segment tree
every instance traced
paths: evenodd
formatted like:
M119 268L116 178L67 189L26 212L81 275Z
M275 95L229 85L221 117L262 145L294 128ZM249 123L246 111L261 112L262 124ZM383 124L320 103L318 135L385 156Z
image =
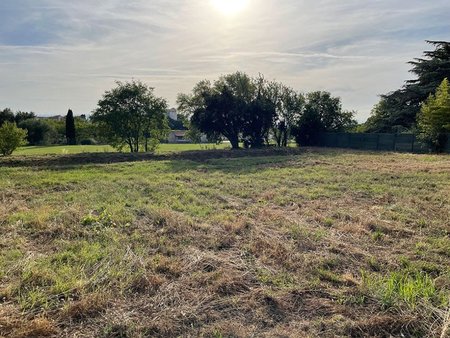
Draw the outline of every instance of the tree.
M98 131L95 125L84 116L76 116L75 119L75 124L77 144L96 144L98 136L97 133Z
M309 146L318 144L319 137L319 133L325 131L324 126L320 118L320 116L317 112L310 108L306 108L302 115L300 117L297 123L293 128L292 131L295 137L296 143L300 146Z
M154 89L139 81L133 81L129 82L117 82L117 86L110 91L106 91L92 115L91 120L98 125L101 136L105 138L110 144L120 150L125 146L128 146L131 152L139 152L141 144L147 151L149 146L153 149L157 146L161 138L167 134L168 128L167 119L165 115L167 104L165 100L154 95Z
M11 155L14 150L21 146L26 144L26 140L27 132L24 130L17 127L15 123L7 121L5 121L0 128L0 153L4 156Z
M186 94L180 93L177 98L178 111L180 112L179 116L182 120L184 125L188 130L187 137L193 141L198 143L201 141L202 131L192 121L195 112L199 113L206 108L206 98L212 95L212 91L213 91L211 82L207 80L204 80L197 83L190 94ZM205 134L209 141L218 143L223 140L220 135L212 132L205 133Z
M3 125L4 122L14 122L14 114L11 109L7 108L0 111L0 126Z
M36 117L35 113L31 112L27 112L18 111L15 115L14 120L18 126L22 121L33 119L37 118Z
M66 135L67 144L70 145L76 145L76 135L75 122L73 113L71 109L69 109L67 114L66 117L65 123Z
M279 82L272 82L268 84L267 89L268 95L270 99L275 105L276 111L276 115L274 123L272 127L272 133L278 147L286 147L291 136L293 127L295 123L301 116L305 102L305 99L303 95L288 87Z
M440 41L426 41L435 48L431 51L424 51L424 58L417 58L408 63L413 66L410 72L416 75L416 79L407 81L405 85L400 89L381 96L380 102L374 109L366 125L366 132L394 132L411 130L416 127L417 119L419 113L421 109L421 103L425 101L434 91L445 78L450 78L450 42Z
M213 93L205 97L205 108L200 107L195 111L191 119L191 123L202 132L206 134L211 139L218 139L223 136L229 140L233 149L239 149L239 140L243 125L243 102L233 95L231 89L227 86L223 86L223 87L215 89Z
M329 92L316 91L306 95L306 102L303 113L299 119L293 131L298 145L316 145L318 140L319 133L324 132L341 132L349 130L357 126L357 122L354 118L355 112L349 111L343 111L340 97L332 97Z
M18 127L27 130L27 140L30 145L37 145L48 144L56 138L56 131L51 124L49 124L46 120L40 119L26 119L18 123Z
M447 78L445 78L437 89L435 95L431 94L422 106L418 119L419 137L426 142L431 145L434 150L438 152L442 151L448 141L447 133L450 133L450 93L449 82Z
M224 138L228 139L233 149L238 149L240 140L244 138L249 146L254 147L262 146L272 124L275 113L272 105L265 92L265 82L262 77L252 78L241 71L221 77L212 84L208 81L201 81L194 88L191 94L179 94L178 99L178 108L190 122L190 126L194 131L198 131L207 135L208 139L218 141Z
M259 78L254 80L256 87L256 97L251 100L246 106L245 109L243 131L243 136L245 144L253 148L259 148L265 145L263 144L268 142L269 132L274 123L276 115L276 110L274 102L269 97L267 89L267 83L261 75Z

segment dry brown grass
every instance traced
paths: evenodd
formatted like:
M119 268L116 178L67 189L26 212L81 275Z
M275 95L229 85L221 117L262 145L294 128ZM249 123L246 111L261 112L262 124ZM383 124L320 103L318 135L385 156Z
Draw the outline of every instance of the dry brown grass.
M171 162L115 164L45 171L44 165L64 162L61 158L41 159L41 177L28 170L20 157L0 174L8 175L8 183L0 182L0 226L5 235L0 238L0 336L14 337L334 337L445 336L449 309L437 300L418 299L415 308L398 299L388 307L374 289L369 288L362 277L386 278L391 272L420 270L432 279L437 295L450 293L450 210L444 199L450 197L450 159L444 156L385 154L313 150L265 159L263 152L246 159L212 160L214 153L202 155L198 162L190 162L194 155ZM82 225L87 216L94 217L91 225ZM110 214L101 214L105 204Z

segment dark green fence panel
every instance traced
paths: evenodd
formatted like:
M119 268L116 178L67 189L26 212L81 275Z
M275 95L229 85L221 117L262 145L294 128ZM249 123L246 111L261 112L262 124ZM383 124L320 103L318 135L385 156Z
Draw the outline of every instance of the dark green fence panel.
M430 152L429 146L420 142L414 134L394 134L382 133L378 134L358 133L321 133L319 137L319 145L323 147L348 148L355 149L382 151L410 152L415 153L426 153ZM445 152L450 154L450 135L447 143Z

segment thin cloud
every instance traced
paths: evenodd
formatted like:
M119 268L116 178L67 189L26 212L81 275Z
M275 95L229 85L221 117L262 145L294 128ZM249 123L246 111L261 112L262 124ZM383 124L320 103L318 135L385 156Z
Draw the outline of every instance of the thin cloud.
M345 108L359 110L359 120L364 120L378 99L377 95L398 88L409 77L407 61L418 56L427 48L426 39L448 40L450 5L447 0L437 0L426 2L415 0L380 0L362 3L358 0L346 0L338 2L331 0L251 0L248 8L242 13L232 18L220 15L206 0L135 0L126 2L117 0L64 2L59 0L2 0L0 7L0 107L35 111L43 114L62 113L70 106L79 114L92 111L102 93L114 85L114 80L141 79L155 87L158 94L166 97L173 106L178 92L188 92L196 82L204 78L213 79L222 74L242 70L252 75L263 73L267 78L280 80L301 91L328 90L342 97Z

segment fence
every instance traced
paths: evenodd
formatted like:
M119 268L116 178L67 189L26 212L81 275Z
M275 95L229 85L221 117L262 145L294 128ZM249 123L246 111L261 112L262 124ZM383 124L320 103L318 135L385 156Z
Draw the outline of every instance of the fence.
M411 152L414 153L426 153L430 152L429 146L420 142L414 134L387 134L349 133L321 133L319 136L319 145L323 147L328 147L345 148L382 151ZM449 135L445 150L446 153L450 153L450 135Z

